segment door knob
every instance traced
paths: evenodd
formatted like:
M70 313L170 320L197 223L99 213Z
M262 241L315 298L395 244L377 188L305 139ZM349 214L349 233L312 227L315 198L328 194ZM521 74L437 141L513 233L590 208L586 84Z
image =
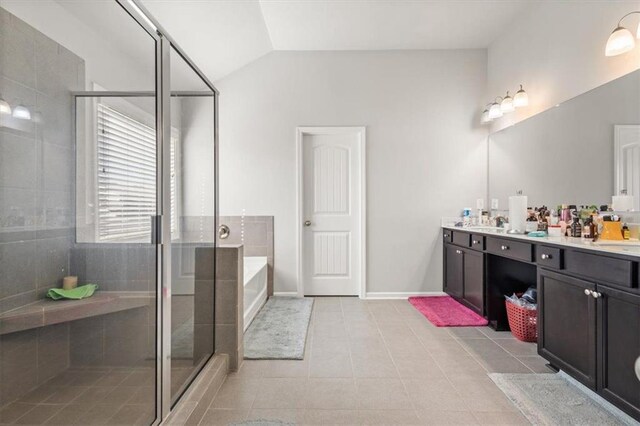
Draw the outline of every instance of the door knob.
M591 294L594 299L600 298L602 295L601 293L594 291L593 290Z
M456 250L457 255L458 254L462 254L462 251L460 250Z
M509 247L505 245L502 245L501 247L501 251L502 250L504 251L509 249Z
M218 229L218 235L219 239L223 239L223 240L228 238L230 234L230 229L227 225L223 224L221 224Z
M310 220L306 220L304 223L304 226L308 227L312 225L312 222Z
M550 259L551 259L552 256L547 254L542 254L541 257L541 259L545 260Z
M592 291L588 289L585 289L584 292L584 294L588 296L591 295Z

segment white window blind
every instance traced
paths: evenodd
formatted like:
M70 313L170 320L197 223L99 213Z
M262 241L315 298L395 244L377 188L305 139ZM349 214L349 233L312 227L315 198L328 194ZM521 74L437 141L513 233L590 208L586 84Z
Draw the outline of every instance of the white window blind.
M149 242L151 230L150 217L156 214L156 138L154 129L103 104L97 105L98 174L98 237L100 241L134 241ZM177 208L178 186L176 173L178 145L177 131L172 131L170 163L171 183L170 187L171 207L171 228L172 236L177 236Z

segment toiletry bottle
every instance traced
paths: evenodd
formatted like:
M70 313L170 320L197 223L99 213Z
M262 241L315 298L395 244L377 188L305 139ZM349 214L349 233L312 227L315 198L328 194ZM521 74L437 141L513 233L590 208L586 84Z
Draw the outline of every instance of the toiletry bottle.
M576 214L573 219L573 223L571 225L571 236L573 237L577 237L577 238L581 237L582 231L582 226L580 223L579 218Z
M582 237L585 238L591 238L593 237L591 233L592 228L591 225L591 218L586 218L583 226L582 233Z
M623 226L622 231L623 239L625 240L629 240L630 238L630 231L626 223Z

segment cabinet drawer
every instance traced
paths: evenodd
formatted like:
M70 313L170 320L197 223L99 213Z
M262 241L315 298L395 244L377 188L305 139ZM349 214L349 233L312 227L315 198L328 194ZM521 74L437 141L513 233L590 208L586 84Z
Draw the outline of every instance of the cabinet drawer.
M488 238L486 243L488 252L493 254L529 262L533 261L533 248L532 244L504 239L496 238Z
M551 268L558 269L562 269L563 265L563 250L558 248L551 247L542 245L538 245L536 249L536 261L538 265Z
M452 240L453 231L446 229L444 229L443 232L443 239L445 243L449 243L453 241Z
M470 247L471 239L471 235L467 233L458 231L454 231L453 234L453 244L454 244L465 247Z
M475 234L471 234L471 246L473 249L480 250L484 250L485 248L485 240L484 236Z
M564 256L564 266L567 271L587 278L594 281L613 284L625 287L634 287L633 267L633 263L628 260L614 258L570 250L566 250Z

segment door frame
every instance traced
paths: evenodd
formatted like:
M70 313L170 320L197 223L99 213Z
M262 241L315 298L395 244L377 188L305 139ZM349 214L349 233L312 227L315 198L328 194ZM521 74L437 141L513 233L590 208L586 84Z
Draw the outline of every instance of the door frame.
M622 135L623 132L640 132L640 125L636 124L630 125L614 125L614 191L615 195L620 195L620 191L627 188L621 188L622 184L621 169L621 149L623 144ZM634 200L634 203L638 203L638 200ZM635 194L627 194L631 196Z
M304 135L311 135L358 134L358 141L360 173L360 197L357 201L360 205L360 216L359 220L360 236L360 271L359 298L364 299L366 295L366 268L367 264L366 233L366 128L362 126L331 126L313 127L301 126L296 128L296 252L297 274L297 297L304 297L304 266L302 249L303 245L303 230L302 226L304 219L304 164L303 151Z

